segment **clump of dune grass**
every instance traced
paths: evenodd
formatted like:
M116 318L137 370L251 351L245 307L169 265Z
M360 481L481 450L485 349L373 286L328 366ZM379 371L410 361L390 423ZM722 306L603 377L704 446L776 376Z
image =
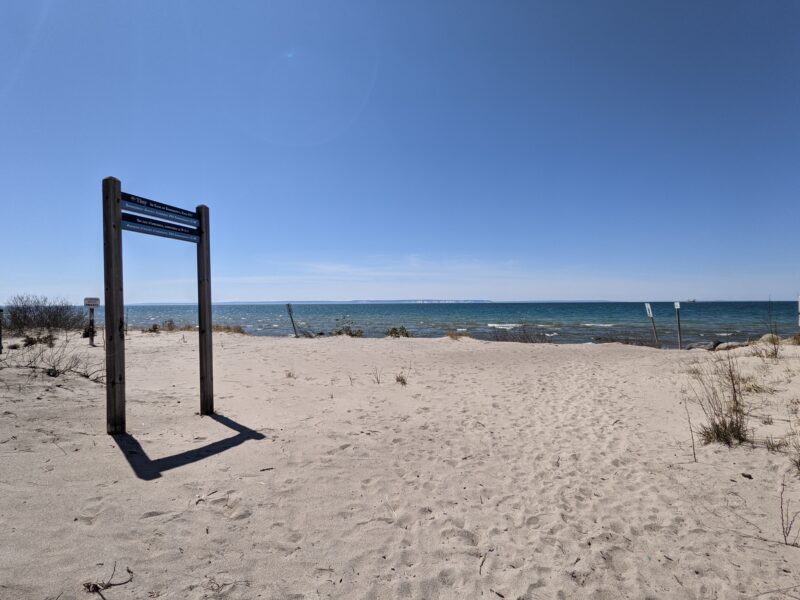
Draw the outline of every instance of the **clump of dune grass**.
M469 333L465 331L448 330L446 332L446 336L451 339L457 341L461 338L469 338L471 337Z
M794 424L790 424L790 432L785 441L785 445L788 450L790 461L795 468L799 476L800 474L800 432Z
M362 329L356 328L350 319L346 317L336 318L336 325L334 329L330 334L334 336L343 336L359 338L364 337L364 333Z
M212 331L216 332L229 333L239 334L246 335L247 333L245 329L240 325L218 324L214 324L212 327Z
M620 334L616 335L606 335L593 337L593 342L598 344L613 343L618 343L626 345L660 348L660 345L647 338L631 334Z
M198 326L189 323L177 324L171 318L160 324L154 323L149 326L141 329L141 333L150 333L157 334L163 331L170 332L193 332L198 330ZM243 334L247 334L245 328L240 325L220 324L212 324L212 332Z
M781 438L777 438L777 439L770 435L765 438L764 442L764 446L769 452L778 453L782 452L788 448L788 444L786 440Z
M396 373L395 381L402 386L406 386L408 383L408 379L411 373L411 366L402 369L397 375Z
M727 354L723 357L717 357L706 362L697 364L690 377L690 389L694 399L700 407L705 417L705 422L697 429L704 444L721 443L730 446L734 443L743 443L750 439L748 427L748 414L743 397L742 378L735 355Z
M525 326L509 329L497 329L495 332L495 341L506 342L529 343L553 343L552 339L541 332L531 329Z
M407 337L405 338L412 337L408 331L403 325L399 327L393 327L385 331L385 336L394 338Z

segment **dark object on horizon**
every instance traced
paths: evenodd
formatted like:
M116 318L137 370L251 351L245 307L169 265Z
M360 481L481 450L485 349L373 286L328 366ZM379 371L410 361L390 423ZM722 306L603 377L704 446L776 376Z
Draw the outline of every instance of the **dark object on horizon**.
M293 308L291 303L287 303L286 306L287 310L294 332L295 338L299 338L298 333L293 316Z

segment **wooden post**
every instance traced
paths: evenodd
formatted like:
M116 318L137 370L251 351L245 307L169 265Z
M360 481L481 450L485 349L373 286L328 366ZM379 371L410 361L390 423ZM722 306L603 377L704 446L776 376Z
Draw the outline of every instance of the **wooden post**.
M287 302L286 306L288 314L290 318L294 333L295 338L298 338L298 335L297 330L293 316L293 309L291 304Z
M105 293L105 326L107 434L121 434L126 432L125 411L125 372L123 298L123 278L121 220L121 181L112 177L106 177L102 183L103 204L104 289Z
M654 319L654 315L650 303L645 303L646 310L647 314L651 321L652 329L656 346L660 347L660 344Z
M4 310L0 308L0 354L4 353L3 352L3 345L2 334L3 328Z
M679 349L682 349L682 333L681 329L680 310L680 302L675 302L674 305L676 313L677 326L678 332L678 345Z
M214 413L213 383L212 332L212 317L211 294L209 218L209 208L204 205L199 205L196 209L199 225L200 240L197 245L198 295L199 321L200 391L200 415L209 415Z
M95 346L94 338L95 336L95 326L94 307L89 307L89 324L90 344L91 348Z

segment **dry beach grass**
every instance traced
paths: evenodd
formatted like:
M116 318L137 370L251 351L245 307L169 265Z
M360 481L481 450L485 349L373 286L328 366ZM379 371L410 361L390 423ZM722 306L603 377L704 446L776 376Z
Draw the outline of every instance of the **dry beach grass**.
M800 548L784 544L782 517L800 505L800 485L786 448L771 453L762 441L787 437L800 405L800 347L785 346L778 360L755 356L746 348L732 351L742 376L759 385L744 392L751 443L697 445L694 462L685 409L698 430L705 416L691 395L691 379L713 355L628 346L497 343L467 339L285 339L216 334L215 343L217 419L198 417L197 345L191 333L167 332L155 335L132 332L128 344L128 437L106 436L103 384L69 371L52 378L43 370L16 366L6 353L0 379L0 598L83 599L93 584L106 598L427 598L747 598L774 599L800 596ZM103 351L76 340L86 364L102 359Z

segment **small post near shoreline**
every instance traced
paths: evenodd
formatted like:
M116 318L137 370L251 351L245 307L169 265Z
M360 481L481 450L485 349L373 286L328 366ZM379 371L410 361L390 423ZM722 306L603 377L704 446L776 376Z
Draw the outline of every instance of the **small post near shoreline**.
M678 348L682 350L682 335L680 315L680 301L675 301L674 305L676 313L677 326L678 336Z
M94 311L100 304L100 298L88 297L84 299L84 306L88 308L89 312L89 332L90 346L93 347L95 346L94 338L96 333Z
M2 338L3 328L4 310L0 308L0 354L4 353L3 352L3 342Z
M286 306L289 318L290 318L294 333L295 338L299 338L293 315L293 308L291 304L292 303L287 303Z
M653 334L656 345L660 347L660 343L654 319L654 317L651 305L649 302L646 302L645 305L646 312L651 321L652 329Z

